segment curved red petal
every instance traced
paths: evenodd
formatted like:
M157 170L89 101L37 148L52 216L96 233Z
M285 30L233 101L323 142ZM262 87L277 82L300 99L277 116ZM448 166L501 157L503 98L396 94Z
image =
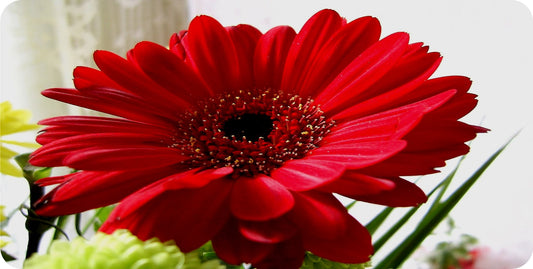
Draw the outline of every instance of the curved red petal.
M303 96L316 96L318 92L326 87L345 67L370 46L379 40L381 29L379 22L376 18L368 17L362 17L351 22L344 26L332 36L322 48L313 62L307 68L305 79L301 81L300 91L299 94Z
M340 221L344 222L347 227L341 235L333 239L327 240L321 238L309 236L310 237L303 237L305 248L316 255L326 259L342 263L363 263L369 261L370 257L373 253L373 249L370 235L364 226L363 226L356 220L353 217L346 213Z
M172 132L170 128L163 128L159 126L151 124L131 121L126 119L113 118L89 116L60 116L39 121L38 125L49 125L39 135L37 139L40 144L47 144L55 141L59 139L77 135L96 133L104 134L105 133L124 133L145 134L149 134L160 139L171 136Z
M287 269L296 269L301 268L302 264L304 260L306 251L303 246L301 238L297 236L294 237L276 244L274 246L269 255L267 256L259 262L253 264L254 268L276 269L280 268Z
M88 87L90 88L79 89L79 92L83 95L89 98L93 98L99 102L103 103L107 103L111 106L118 107L124 110L134 111L138 114L155 114L157 117L169 119L170 121L175 120L175 116L179 109L170 110L165 108L152 105L143 97L117 89L109 88Z
M140 67L149 77L168 91L182 98L193 104L199 99L206 98L210 96L209 90L203 82L203 80L198 77L197 73L171 52L165 48L155 43L145 41L137 44L134 49L135 58Z
M289 49L297 33L291 27L285 26L278 26L268 31L259 39L254 56L254 66L253 66L255 82L259 88L272 88L276 89L280 88L284 66Z
M275 170L271 173L271 177L282 184L287 188L293 191L306 191L318 187L335 179L342 174L344 170L342 166L337 163L328 162L320 160L303 159L286 162L282 167Z
M121 57L113 53L107 51L99 50L94 53L94 60L98 67L110 78L118 84L139 96L155 107L162 107L167 109L170 111L182 111L191 105L190 104L174 94L161 87L148 78L142 71L138 69L136 65Z
M401 151L406 146L406 142L402 140L390 140L388 141L379 141L361 142L350 144L333 144L325 145L312 151L312 154L307 157L307 159L314 160L319 160L337 163L341 164L349 169L357 169L369 166L375 164L388 158Z
M420 63L416 61L406 63L400 63L387 73L381 81L386 83L378 83L371 87L377 89L369 89L365 94L373 94L374 96L365 97L363 96L359 97L367 99L351 107L344 110L340 113L334 116L337 119L348 117L352 118L364 116L394 108L400 106L407 105L411 102L406 102L406 99L410 99L408 94L426 81L437 68L441 59L440 57L427 57L428 59L422 58L428 63ZM396 78L388 74L399 74L404 75ZM385 85L387 83L396 85L394 86ZM406 72L402 70L410 70L410 72ZM399 83L395 80L401 80ZM412 72L413 74L408 74Z
M35 205L38 215L55 216L73 214L96 208L113 204L118 202L127 196L144 187L170 174L178 172L174 169L159 169L156 171L149 170L131 171L115 171L111 172L89 171L79 172L64 176L64 180L61 184L41 198Z
M353 104L356 100L354 100L359 94L363 93L391 69L400 58L406 49L409 38L408 33L399 32L388 36L374 44L351 62L315 99L318 103L322 104L321 109L328 113L333 113L343 109L347 105Z
M389 190L385 190L376 194L368 194L354 195L347 193L341 194L357 200L393 207L417 206L427 201L427 197L423 191L419 187L412 183L406 180L399 178L393 178L388 179L394 183L394 188Z
M42 94L47 97L53 99L63 102L82 107L102 112L140 122L148 122L154 125L168 126L169 124L167 119L163 119L158 115L156 115L149 110L145 110L144 107L127 107L116 106L113 102L99 99L95 97L85 96L75 89L55 88L43 90Z
M223 167L216 169L209 169L201 171L191 170L192 173L181 174L171 177L169 177L167 181L163 183L165 189L170 190L174 190L192 188L199 188L204 186L213 180L225 177L233 172L233 168L229 167Z
M212 244L217 256L227 263L235 265L239 265L243 263L250 263L254 264L259 262L269 255L275 246L272 244L266 244L252 241L243 236L238 229L238 225L236 220L229 220L225 226L212 240Z
M230 90L239 89L240 81L239 59L234 45L229 34L226 30L219 22L212 18L207 16L197 16L190 23L186 38L182 40L191 64L197 69L198 74L200 74L212 93L218 93Z
M128 229L143 241L155 237L163 241L174 240L183 252L187 252L196 249L215 236L226 223L230 216L228 198L232 185L232 181L221 179L213 181L201 188L193 189L167 190L162 182L168 182L170 179L163 179L129 196L120 203L99 230L109 234L118 229Z
M344 25L345 21L340 17L338 13L332 10L326 9L316 13L306 22L300 31L296 36L290 48L284 68L281 89L287 92L299 92L298 85L305 75L306 66L310 65L318 55L318 53L322 47L340 27Z
M99 70L87 67L82 66L78 66L73 70L74 82L76 88L93 87L95 86L100 87L108 87L125 90L118 84L114 81L109 78L106 74Z
M374 177L363 174L357 173L357 171L353 171L349 170L344 173L340 178L325 185L319 188L321 191L332 192L348 197L352 197L356 195L371 195L379 193L393 189L395 185L393 181L386 179Z
M185 61L187 56L187 53L182 43L182 38L186 35L187 31L188 30L183 30L178 33L175 33L170 37L169 42L169 50L179 58L180 60Z
M431 174L438 172L435 168L444 166L446 160L468 153L469 149L467 145L461 144L453 147L430 152L431 151L408 153L410 152L401 152L390 158L374 165L361 169L360 172L366 174L378 177L388 178L400 175L405 176L411 176Z
M242 235L248 239L255 242L266 243L272 244L281 242L293 237L297 232L296 226L285 217L282 217L271 220L265 221L239 221L239 230Z
M106 148L111 149L147 145L159 145L166 148L165 138L149 134L123 133L90 133L86 134L75 135L59 139L51 142L38 149L31 154L30 162L34 165L45 167L61 166L65 164L63 160L73 152L71 151L79 150L96 145L102 149Z
M240 219L256 221L265 220L276 218L288 212L294 206L294 199L291 193L282 185L275 180L265 175L259 175L253 178L240 177L236 181L231 195L230 206L232 214Z
M252 89L254 85L254 72L253 67L254 63L253 60L257 43L262 34L258 29L249 25L243 24L226 28L235 47L236 52L237 52L240 83L238 87L240 89Z
M346 209L331 193L311 192L294 192L295 203L294 208L288 215L289 219L297 225L303 238L312 237L323 239L330 239L339 237L341 234L345 233L346 225L344 221L344 215L347 214Z
M181 155L179 151L171 149L167 147L143 146L119 148L103 148L97 147L87 147L73 151L63 159L65 165L75 169L84 170L103 171L126 170L132 170L153 169L178 164L189 157Z
M422 106L405 106L397 109L391 110L343 123L334 127L330 133L323 140L325 144L345 144L369 141L390 140L400 139L417 125L422 118L426 108Z

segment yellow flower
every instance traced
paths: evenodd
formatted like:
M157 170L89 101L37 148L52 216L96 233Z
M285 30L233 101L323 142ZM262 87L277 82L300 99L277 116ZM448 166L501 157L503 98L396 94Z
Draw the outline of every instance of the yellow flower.
M30 148L36 148L40 146L35 143L23 142L3 139L4 136L39 128L37 124L31 124L27 122L31 119L31 114L29 111L20 109L13 110L10 102L6 101L1 103L0 104L0 148L0 173L13 176L19 177L23 176L21 170L16 166L11 163L10 159L19 154L15 151L6 147L6 144Z

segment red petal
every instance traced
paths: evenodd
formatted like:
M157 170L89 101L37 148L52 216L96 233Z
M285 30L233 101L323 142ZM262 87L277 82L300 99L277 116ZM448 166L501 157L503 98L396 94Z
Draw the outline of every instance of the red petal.
M136 60L140 67L149 77L164 88L181 98L185 98L189 102L194 103L199 99L206 98L210 96L209 90L203 82L194 71L174 54L165 48L157 44L145 41L137 44L134 49L134 53Z
M441 59L440 57L426 57L429 59L422 59L428 63L407 63L414 66L405 66L406 64L399 64L385 75L384 79L380 80L392 84L398 84L399 86L392 88L384 83L380 85L376 84L373 89L369 89L365 94L371 94L376 95L372 92L383 92L382 94L372 97L349 108L334 116L338 119L349 116L350 118L368 115L407 104L408 93L414 90L422 84L437 68ZM392 77L392 74L397 74L399 73L403 75L399 78ZM411 72L417 72L413 75L403 70L411 70ZM403 80L399 82L393 80ZM362 96L360 98L366 98ZM404 78L404 76L409 78Z
M135 108L127 106L126 107L118 106L112 102L99 99L95 97L85 96L75 89L52 88L54 89L48 89L42 92L43 95L49 98L74 105L98 111L137 121L150 123L156 125L168 126L168 121L162 118L158 115L153 114L151 111L143 109L143 107L135 107Z
M340 194L344 196L351 197L357 195L370 195L393 189L395 186L394 182L390 180L374 177L362 174L352 171L346 171L341 177L334 181L320 188L321 192L322 191L332 192Z
M221 24L213 18L206 16L198 16L191 21L187 35L187 39L182 40L192 63L207 84L213 94L229 90L238 89L240 84L239 61L235 48L229 34Z
M253 64L254 54L255 50L258 40L262 34L259 30L249 25L241 24L236 26L226 28L232 40L234 45L237 52L239 71L240 82L239 89L250 89L254 87Z
M305 77L306 66L310 65L317 56L322 47L331 37L345 22L336 11L326 9L318 12L309 19L295 38L293 43L289 51L284 69L281 89L285 91L292 92L299 92L298 83Z
M303 237L315 237L323 239L329 239L336 238L345 233L346 225L343 219L347 209L330 193L312 192L295 192L293 194L296 202L293 210L289 213L288 217L298 226Z
M185 61L187 56L185 48L183 46L182 42L182 38L186 35L187 31L188 30L183 30L178 33L174 33L171 37L169 41L169 50L179 58L180 60Z
M376 43L351 62L325 90L315 99L317 103L322 104L321 109L325 112L338 111L348 104L353 104L356 96L364 92L393 67L402 55L407 47L409 37L407 33L396 33L390 35Z
M337 163L329 163L321 160L303 159L286 162L282 167L272 172L271 177L282 184L289 189L293 191L306 191L327 183L335 179L342 174L344 170L342 166Z
M402 138L405 134L414 128L424 114L424 107L420 106L406 106L400 108L383 112L341 124L333 128L331 132L324 139L324 144L351 144L359 142L386 140L393 140Z
M110 234L117 229L128 229L142 240L146 240L153 237L157 237L162 241L174 240L183 252L192 251L214 237L225 224L230 216L228 209L228 198L232 185L232 181L223 179L214 180L204 187L196 189L166 190L163 183L173 179L164 179L139 191L123 200L99 230Z
M460 93L465 93L471 87L472 81L468 77L460 76L446 76L432 79L425 81L422 85L412 92L407 96L412 102L424 99L435 95L452 89L456 90Z
M384 160L401 151L406 146L406 142L401 140L393 140L389 141L383 141L363 142L351 144L339 144L325 145L312 151L312 154L307 157L309 159L326 161L339 163L350 169L356 169L366 167Z
M164 141L173 135L171 129L157 127L159 126L145 124L138 122L134 122L122 119L86 116L65 116L61 117L50 118L39 122L40 125L52 125L47 127L38 135L37 140L38 143L45 145L61 139L80 135L93 134L120 133L150 134L154 137L158 137Z
M267 244L251 241L244 237L239 231L237 221L233 220L228 222L224 228L213 238L212 243L214 249L218 257L219 257L227 263L235 265L239 265L243 263L255 263L259 262L269 255L274 248L274 244Z
M379 22L376 18L368 17L362 17L351 22L344 26L331 37L328 41L321 49L313 63L306 67L306 78L300 82L304 83L299 87L300 91L300 96L315 96L318 92L326 87L345 67L370 46L379 40L380 34L380 26Z
M345 223L347 227L341 235L331 240L326 240L322 238L311 236L303 237L305 248L316 255L326 259L342 263L363 263L369 261L370 257L373 253L373 249L370 236L366 228L351 216L346 213L340 221Z
M457 121L433 119L428 118L421 122L419 126L407 135L405 139L409 142L405 152L413 153L417 151L432 151L438 149L443 149L451 147L458 144L462 144L467 141L474 139L476 136L477 130L473 126Z
M176 175L176 177L169 178L167 182L163 183L166 190L175 190L187 188L199 188L204 186L210 182L216 179L225 177L233 172L233 168L229 167L224 167L216 169L209 169L198 172L194 172L193 174L188 174Z
M454 154L435 152L419 152L414 154L401 152L394 156L384 161L360 170L361 173L369 174L374 176L386 178L398 176L398 175L407 176L421 175L430 174L438 172L435 168L444 166L445 162L444 160L464 154L468 152L468 147L465 145L461 145L465 147L458 151L452 148L452 152L456 152L458 155Z
M123 87L139 96L140 96L155 107L161 107L167 109L170 114L174 111L182 111L191 105L176 95L159 86L151 80L132 63L117 55L107 51L96 51L94 54L94 59L99 68L110 78Z
M294 206L294 199L289 191L282 185L273 179L265 175L260 175L253 178L248 178L242 177L237 179L231 195L230 207L233 214L239 219L256 221L265 220L276 218L289 211Z
M72 214L116 203L127 196L143 187L168 175L177 171L173 169L160 169L156 171L151 170L147 171L138 170L134 171L99 172L87 171L66 175L63 183L47 194L37 202L36 206L38 214L52 216Z
M427 198L423 191L419 187L412 183L408 181L404 180L400 178L391 178L390 180L394 182L394 188L381 192L377 194L359 195L355 195L341 194L348 197L361 201L393 207L416 206L426 202Z
M288 240L275 244L269 255L259 262L251 265L255 268L276 269L280 268L287 269L297 269L301 267L305 256L305 250L303 247L301 237L296 236Z
M35 184L39 186L46 186L58 184L62 183L68 180L68 176L71 174L67 174L69 175L58 176L43 178L36 181Z
M68 137L53 141L36 150L36 151L32 153L30 161L34 165L46 167L61 166L65 164L63 160L73 152L71 151L79 150L96 145L102 149L115 149L140 146L145 145L155 145L160 144L162 147L166 147L165 138L163 138L149 134L129 133L97 133L95 134L84 134Z
M122 148L104 148L96 147L79 149L72 152L64 158L64 164L69 167L81 170L92 170L96 171L115 170L127 170L150 169L159 168L179 163L184 160L188 159L188 157L181 155L179 151L165 147L143 146L138 147Z
M438 67L442 59L439 53L435 52L419 54L412 54L409 57L409 48L413 44L410 44L405 53L395 65L392 69L387 72L383 77L360 96L363 99L369 99L383 94L387 94L392 98L388 101L397 102L403 102L403 97L425 82L434 72Z
M285 26L279 26L270 30L263 35L258 42L254 57L254 76L256 84L259 88L263 87L267 88L270 87L276 89L280 88L282 78L283 70L288 52L296 33L291 27Z
M272 220L266 221L239 221L239 230L242 235L248 239L255 242L266 243L278 243L287 240L295 235L297 231L296 227L294 224L284 217L280 217Z
M58 117L54 117L39 121L38 125L49 125L54 126L49 130L56 131L54 130L68 131L79 134L94 133L125 133L148 134L161 137L168 137L172 134L172 130L154 125L131 121L124 119L90 116L62 116Z
M74 82L76 88L92 87L96 86L101 87L108 87L118 89L122 89L122 87L112 80L100 70L82 66L78 66L73 70Z

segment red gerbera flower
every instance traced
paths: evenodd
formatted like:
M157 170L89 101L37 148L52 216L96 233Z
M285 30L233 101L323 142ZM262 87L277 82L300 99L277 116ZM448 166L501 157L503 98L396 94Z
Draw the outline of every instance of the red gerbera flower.
M95 51L94 58L99 70L79 66L74 71L75 89L50 88L42 94L56 100L118 116L114 117L63 116L45 120L39 123L48 126L37 139L43 146L32 155L31 164L42 166L66 166L81 170L73 174L40 180L41 185L60 184L37 203L38 214L49 215L69 214L120 202L101 229L107 233L125 227L142 239L157 237L162 240L174 240L183 251L192 251L211 239L218 256L229 263L251 263L260 268L299 268L306 250L330 260L347 263L366 262L373 251L370 237L365 228L349 214L333 193L368 202L391 206L413 206L426 201L426 195L417 187L399 176L431 174L448 159L467 153L468 148L464 143L486 129L457 121L476 106L476 95L467 92L472 82L466 77L454 76L429 79L441 61L441 56L419 43L409 44L408 33L395 33L380 40L380 25L376 18L364 17L348 23L333 10L323 10L314 15L298 33L288 26L276 27L263 34L250 25L224 27L211 17L199 16L192 20L188 30L172 36L169 49L150 42L141 42L130 51L126 60L108 51Z

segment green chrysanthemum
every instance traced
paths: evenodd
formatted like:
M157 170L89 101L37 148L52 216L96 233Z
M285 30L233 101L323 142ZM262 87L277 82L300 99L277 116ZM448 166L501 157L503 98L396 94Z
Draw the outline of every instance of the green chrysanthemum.
M348 264L340 263L328 260L312 254L311 253L307 253L304 261L300 269L363 269L367 268L371 266L371 262L364 263L358 264Z
M82 238L76 238L70 242L64 241L54 241L46 255L34 255L27 260L24 265L24 269L69 269L73 268L84 269L120 269L124 268L133 269L182 269L185 262L185 256L172 241L162 243L158 240L154 238L143 242L126 230L118 230L110 235L98 232L91 240L86 240Z

